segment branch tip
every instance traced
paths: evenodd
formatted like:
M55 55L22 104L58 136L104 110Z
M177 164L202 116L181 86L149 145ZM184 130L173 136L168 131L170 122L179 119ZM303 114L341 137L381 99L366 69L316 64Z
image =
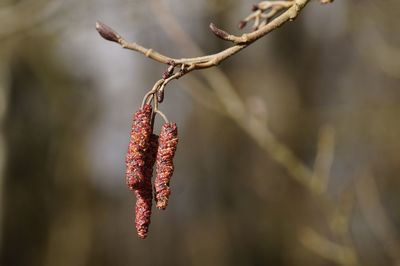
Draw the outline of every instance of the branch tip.
M238 25L242 30L250 21L255 20L254 28L256 27L253 32L246 33L241 36L236 36L218 28L211 22L210 27L211 31L218 37L224 40L232 42L234 45L220 52L204 56L188 58L179 58L175 59L148 48L142 46L134 42L128 42L114 30L108 26L98 21L96 24L96 29L103 38L110 41L116 42L124 48L138 52L160 63L170 66L163 74L163 80L172 78L177 79L194 70L209 68L218 65L223 61L245 48L250 44L274 30L290 20L294 19L302 8L312 0L297 0L275 1L270 0L261 2L257 5L259 9L246 18L240 21ZM278 16L268 24L269 19L282 9L288 9ZM174 76L173 71L176 66L184 67ZM272 8L269 13L263 14L264 10ZM317 0L320 1L334 1L332 0ZM264 6L268 3L268 7Z
M247 24L247 22L243 20L239 22L238 27L239 29L243 29Z
M212 23L211 22L209 26L211 30L217 37L218 37L224 40L230 40L227 38L231 35L230 34L223 30L222 30L215 26L216 25Z
M120 37L114 30L105 24L99 21L97 21L96 24L96 29L101 36L105 39L114 42L119 43Z

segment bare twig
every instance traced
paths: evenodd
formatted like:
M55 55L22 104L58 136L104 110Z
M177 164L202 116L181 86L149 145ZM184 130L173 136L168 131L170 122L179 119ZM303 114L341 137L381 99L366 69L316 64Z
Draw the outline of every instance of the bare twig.
M136 43L127 41L119 34L104 24L99 22L95 25L98 31L105 39L119 43L122 47L128 49L141 53L150 58L156 61L165 64L169 64L172 60L178 66L187 65L191 67L183 75L193 70L208 68L219 64L231 56L237 53L268 33L283 25L285 22L294 20L298 15L300 11L310 0L294 0L292 1L276 1L281 5L273 4L273 6L279 6L283 8L288 8L285 12L278 16L274 20L255 31L250 33L244 34L240 37L228 34L227 32L220 30L212 24L211 27L214 33L221 37L226 36L222 39L228 39L236 44L218 53L199 57L175 59L148 48L146 48ZM114 38L107 38L110 36ZM275 1L269 2L275 3Z
M346 246L341 245L331 241L310 228L305 228L300 234L299 238L301 242L304 246L318 254L322 257L326 259L334 262L339 265L343 265L350 266L358 265L358 261L356 255L353 250Z
M340 193L339 198L337 203L334 207L330 217L330 226L331 230L338 239L342 240L343 243L347 243L351 247L353 244L349 236L351 235L350 233L351 217L353 212L354 202L354 192L347 189Z
M239 28L244 28L250 21L254 21L253 26L253 31L257 31L263 27L270 22L275 15L279 12L288 8L295 4L295 0L288 0L284 1L263 1L257 4L253 5L252 13L239 23ZM239 43L247 39L247 36L242 35L242 37L232 36L232 42Z
M362 212L372 232L379 240L388 256L393 260L393 265L400 266L400 241L399 241L396 228L388 216L382 204L376 183L372 175L368 171L364 171L364 173L356 179L355 185L357 198Z
M320 135L318 140L318 144L316 157L314 166L313 177L313 182L316 189L322 189L321 193L326 190L329 179L331 166L332 166L334 155L334 148L335 144L334 137L335 133L334 129L330 126L325 126L320 129Z

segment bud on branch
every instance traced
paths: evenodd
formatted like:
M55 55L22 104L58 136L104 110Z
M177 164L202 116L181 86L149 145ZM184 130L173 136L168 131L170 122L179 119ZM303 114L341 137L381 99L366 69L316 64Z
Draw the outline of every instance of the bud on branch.
M113 30L113 29L101 22L97 21L96 24L96 29L99 33L104 39L118 43L119 43L120 37L118 33Z
M216 27L212 22L209 26L212 32L218 37L222 39L227 40L227 38L229 35L230 34L223 30L222 30L217 27Z

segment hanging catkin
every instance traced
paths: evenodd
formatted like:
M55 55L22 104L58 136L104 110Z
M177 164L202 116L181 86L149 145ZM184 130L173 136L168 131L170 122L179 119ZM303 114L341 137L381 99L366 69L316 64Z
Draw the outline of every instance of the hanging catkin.
M151 181L153 173L153 167L155 163L156 159L158 143L158 135L152 134L150 139L150 143L146 154L143 169L144 176L144 180L143 184L140 188L135 190L135 194L137 199L136 204L135 213L136 211L135 223L138 236L143 239L146 238L151 220L152 197L152 185Z
M170 193L171 193L170 186L170 180L172 176L174 170L173 159L175 152L177 148L178 139L177 134L177 127L176 123L167 123L162 126L159 139L159 144L157 153L156 170L157 175L155 181L155 195L156 205L158 209L164 209L167 207Z
M151 124L152 109L151 105L146 105L137 111L134 115L133 119L129 145L128 150L126 157L126 182L129 188L129 189L133 190L139 188L143 184L144 180L143 165L144 167L145 154L147 150L149 145L150 137L152 131Z

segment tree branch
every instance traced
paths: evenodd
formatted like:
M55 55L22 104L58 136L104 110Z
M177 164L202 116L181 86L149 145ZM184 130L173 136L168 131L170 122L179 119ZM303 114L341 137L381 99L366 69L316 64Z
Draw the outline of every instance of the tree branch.
M193 70L209 68L218 65L223 61L247 47L254 42L272 31L278 28L288 21L294 20L298 15L301 10L310 0L291 0L289 1L264 1L258 4L258 8L255 12L260 16L268 20L280 10L287 9L287 10L265 25L259 25L260 27L256 30L250 33L246 33L239 37L217 28L214 24L210 24L211 31L222 39L233 42L235 45L224 50L218 53L199 57L185 58L173 58L162 54L149 48L146 48L134 42L128 42L118 33L106 25L100 22L96 22L96 28L100 35L107 40L118 43L124 48L132 50L141 53L157 62L170 65L173 61L175 66L189 66L179 77ZM275 13L264 14L262 13L269 9ZM251 17L251 16L245 19L249 21L255 16ZM264 6L268 3L267 8L262 8Z

